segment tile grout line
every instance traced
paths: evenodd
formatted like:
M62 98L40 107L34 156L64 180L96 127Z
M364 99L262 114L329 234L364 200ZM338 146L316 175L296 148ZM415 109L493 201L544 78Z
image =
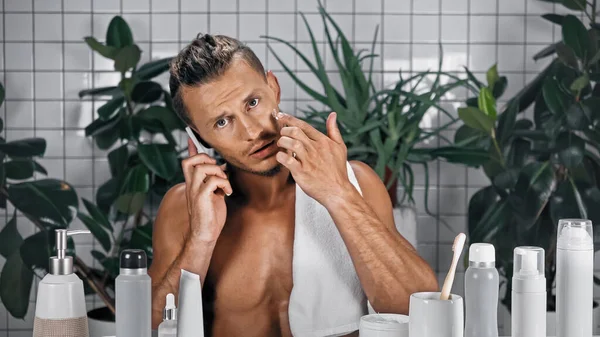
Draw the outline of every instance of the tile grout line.
M95 195L96 189L95 185L96 167L96 149L94 143L93 137L91 146L92 150L92 192L93 194L92 199L95 200ZM95 89L95 70L94 72L95 64L95 58L97 57L92 50L88 55L91 59L92 63L91 80L91 87ZM91 34L93 37L94 15L94 0L91 0L90 5L90 24ZM92 120L94 120L95 114L95 96L91 96L92 105L91 114ZM95 294L92 298L92 305L95 309L96 305L96 297ZM96 261L94 258L92 261L92 267L96 269ZM92 239L92 249L96 248L95 247L95 243ZM66 130L64 138L66 141ZM66 126L66 119L63 124ZM65 151L64 155L66 155L66 147Z
M4 88L6 84L6 42L5 44L6 38L6 18L5 5L5 1L2 1L2 37L3 39L2 44L3 48L2 52L3 56L2 62L3 82ZM3 331L5 331L8 337L8 319L9 317L8 310L5 309L5 325ZM6 102L3 102L3 113L4 117L3 121L6 122L7 113L6 112ZM5 209L5 224L8 223L8 209ZM5 162L7 157L5 156L2 161ZM6 131L4 136L6 137ZM1 305L4 307L4 305L0 304Z

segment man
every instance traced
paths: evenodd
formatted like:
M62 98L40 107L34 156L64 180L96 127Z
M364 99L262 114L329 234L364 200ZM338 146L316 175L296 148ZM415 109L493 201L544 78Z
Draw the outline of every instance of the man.
M157 215L153 238L154 259L151 268L153 304L153 329L160 323L166 294L178 292L180 270L185 269L200 275L209 329L207 335L219 336L290 336L287 309L292 285L292 251L294 239L296 183L309 196L325 207L331 216L347 248L364 292L376 312L408 313L409 294L419 291L437 291L436 275L410 244L397 231L393 220L391 203L386 188L373 170L362 162L350 162L362 192L362 196L348 179L346 148L336 123L336 115L332 112L327 121L327 136L289 114L279 114L280 88L276 77L270 72L266 73L254 53L237 40L224 36L202 35L182 50L171 64L170 90L177 113L200 136L203 143L218 152L227 163L221 166L207 155L199 152L189 140L190 156L182 164L186 182L172 188L164 197Z

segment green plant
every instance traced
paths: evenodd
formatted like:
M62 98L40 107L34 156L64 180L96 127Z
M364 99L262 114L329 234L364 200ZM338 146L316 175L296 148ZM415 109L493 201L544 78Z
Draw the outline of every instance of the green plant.
M183 129L184 125L174 112L169 94L164 91L161 85L151 79L168 70L170 58L148 62L138 67L142 52L134 42L129 25L119 16L115 16L108 26L105 43L101 43L91 36L84 39L90 48L99 54L114 61L114 69L122 75L119 83L114 86L84 90L78 94L82 98L90 95L94 99L109 99L97 109L98 117L84 129L86 136L92 137L99 148L109 151L107 155L111 178L99 186L94 201L82 199L83 208L79 209L78 197L69 184L61 181L45 180L8 185L3 178L3 201L7 198L41 230L23 241L15 230L16 217L0 233L0 253L8 259L0 286L5 289L2 301L12 315L21 318L26 314L33 269L40 274L48 270L48 258L54 249L54 229L68 227L75 216L88 228L101 247L90 253L101 267L93 269L75 256L75 272L84 282L86 294L97 293L108 309L104 313L114 313L114 282L119 272L119 255L123 249L136 248L145 250L151 263L152 257L152 217L144 210L153 194L158 201L170 187L184 180L181 168L181 154L187 148L179 149L172 132ZM11 157L12 161L5 163L0 171L2 177L24 179L32 176L34 170L45 173L44 169L30 158L44 154L45 144L44 139L30 139L0 145L0 151ZM15 250L21 241L20 249L21 265Z
M377 89L373 81L373 60L379 55L373 54L379 30L375 30L371 50L355 50L339 26L319 3L319 10L325 29L327 45L337 67L336 75L340 76L343 92L335 88L325 68L318 44L305 16L301 13L311 40L315 62L311 62L306 55L291 43L277 37L265 36L270 40L285 44L305 63L321 84L322 90L312 88L299 78L285 63L269 45L271 51L287 73L296 83L303 90L317 102L325 106L327 110L319 110L309 105L302 118L321 131L325 133L325 122L330 111L336 111L341 132L348 149L349 160L360 160L372 167L386 184L394 205L398 201L396 197L396 182L400 181L403 187L403 193L400 203L407 199L414 203L413 194L414 181L413 166L418 164L428 173L428 162L438 158L443 158L449 161L459 161L469 152L468 158L485 155L476 150L465 148L456 148L450 145L437 148L418 148L419 144L436 136L456 122L455 118L440 105L440 99L451 90L460 86L468 85L466 81L441 71L441 59L437 72L424 71L410 77L403 77L400 70L400 80L390 89ZM430 131L421 128L420 124L426 114L432 107L447 115L451 121ZM443 78L448 80L448 84L441 84ZM428 180L426 180L426 194L428 189Z
M489 159L481 166L491 184L479 190L471 198L468 211L468 227L471 242L490 242L496 246L497 264L506 285L510 290L513 271L513 251L516 246L530 245L544 248L546 252L545 272L547 280L548 310L553 311L555 306L554 285L556 264L555 260L557 223L560 218L587 218L593 221L595 231L600 230L600 128L600 104L598 31L600 27L592 20L589 29L573 15L560 16L552 14L543 17L561 25L563 39L552 47L559 57L515 96L510 99L505 107L499 109L492 93L499 79L495 66L488 71L487 86L472 78L480 90L477 97L467 101L467 107L459 108L459 116L465 124L458 129L455 136L455 146L487 150ZM524 117L518 118L518 114L526 110L533 103L533 119ZM511 291L507 291L501 302L510 310L511 306ZM596 5L594 0L591 10L590 18L595 19ZM563 2L567 7L580 1L574 0Z
M0 232L0 255L6 259L0 275L0 298L9 313L14 317L23 318L28 311L30 294L34 276L39 276L39 269L48 269L48 261L54 246L54 229L67 227L76 215L78 200L75 190L65 181L47 178L32 180L34 173L43 176L47 175L45 168L37 162L36 158L42 157L46 150L46 141L42 138L28 138L6 142L5 138L0 136L0 208L7 210L8 201L14 207L14 211L8 215L9 220ZM18 212L31 221L38 231L34 234L24 238L17 229ZM4 88L0 83L0 106L4 101ZM73 253L73 243L69 240L69 251ZM4 127L3 120L0 118L0 133ZM82 263L77 258L75 263Z

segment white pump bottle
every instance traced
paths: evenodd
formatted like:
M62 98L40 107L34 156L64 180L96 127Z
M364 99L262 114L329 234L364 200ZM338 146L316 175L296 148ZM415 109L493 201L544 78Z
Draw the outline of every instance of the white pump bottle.
M517 247L514 251L514 269L512 281L512 314L511 312L512 337L546 337L546 280L544 272L544 252L543 248L537 247Z
M33 333L33 337L59 336L68 337L88 337L89 333L83 283L81 279L73 273L73 257L66 256L67 242L68 236L79 234L90 234L89 230L74 230L56 229L56 240L57 256L50 257L50 271L40 282L38 288Z

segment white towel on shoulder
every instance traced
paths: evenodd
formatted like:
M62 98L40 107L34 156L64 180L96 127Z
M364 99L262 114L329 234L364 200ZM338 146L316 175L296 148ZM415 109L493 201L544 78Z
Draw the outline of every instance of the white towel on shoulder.
M367 300L360 283L347 248L333 220L326 209L314 199L309 197L297 184L296 188L295 235L293 247L293 287L291 292L288 311L291 331L295 337L340 336L358 330L360 318L368 312ZM348 178L362 195L360 187L350 164L347 162Z

